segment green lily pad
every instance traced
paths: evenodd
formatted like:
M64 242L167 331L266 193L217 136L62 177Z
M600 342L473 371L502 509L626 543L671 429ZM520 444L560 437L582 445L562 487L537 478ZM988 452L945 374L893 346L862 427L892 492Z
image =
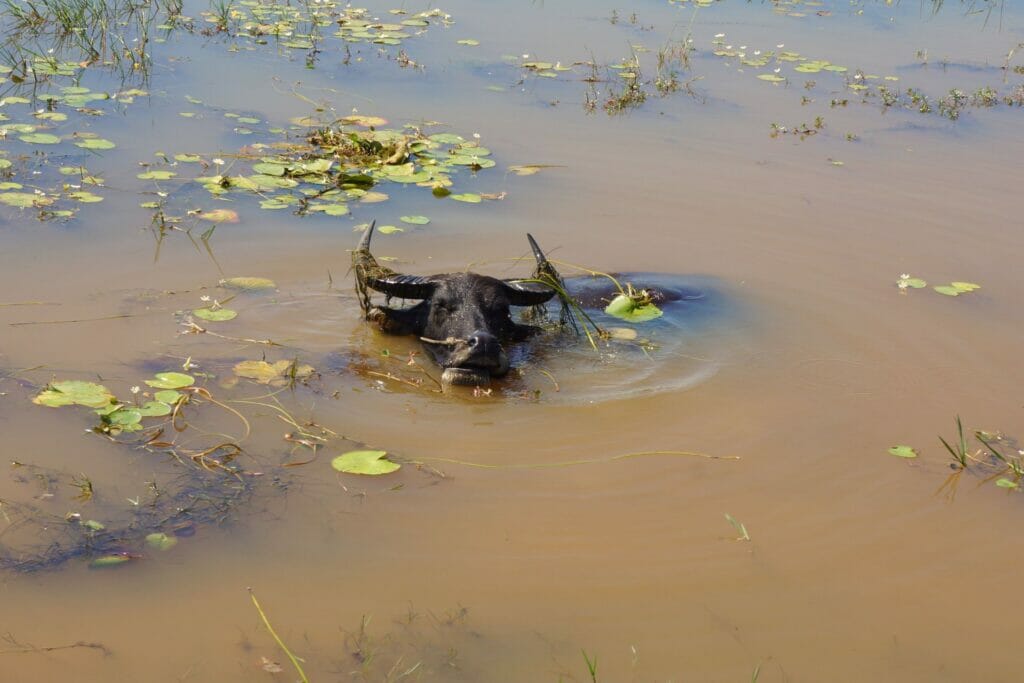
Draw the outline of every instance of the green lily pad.
M67 197L74 200L84 203L95 203L103 201L103 197L87 191L77 191L75 192L68 193Z
M82 527L83 526L93 531L101 531L106 528L104 524L96 520L91 519L82 523Z
M175 172L163 170L152 170L138 174L137 173L137 178L145 180L167 180L173 178L177 175Z
M206 308L201 308L192 310L193 315L204 320L216 322L229 321L237 317L237 312L230 309L220 308L216 309Z
M92 382L74 380L53 382L32 400L35 404L51 407L57 407L69 405L81 405L94 408L99 408L110 405L116 401L113 394L103 386Z
M944 295L949 296L955 297L960 295L962 291L953 286L949 285L941 285L933 287L934 291Z
M786 78L779 76L775 74L761 74L757 76L758 79L774 83L783 82L787 80Z
M450 198L457 201L468 203L481 203L482 198L479 194L473 193L462 193L460 194L451 194Z
M995 482L998 487L1009 489L1015 489L1019 488L1019 483L1015 481L1005 478L1000 478Z
M92 568L108 568L118 566L130 562L133 558L132 556L124 554L117 554L98 557L91 561L89 566Z
M237 376L253 380L261 384L286 384L293 376L297 379L303 379L313 374L315 370L312 366L294 363L288 360L281 360L272 364L265 361L243 361L235 365L233 371Z
M146 540L147 544L156 549L162 551L167 551L174 547L177 543L178 539L165 533L159 532L146 535Z
M462 39L457 41L456 40L457 44L468 46L477 46L480 44L478 40L474 39Z
M20 208L28 208L38 206L52 204L54 200L43 195L38 195L33 193L15 192L0 193L0 203Z
M110 413L106 415L106 419L111 425L119 427L126 431L134 431L135 427L139 426L143 416L139 409L131 408L122 408Z
M657 306L652 303L640 305L633 299L624 294L619 294L611 301L605 309L605 313L629 322L646 322L660 317L664 314Z
M173 156L176 161L187 163L197 163L203 160L200 155L184 153L180 153Z
M234 277L232 278L223 279L218 283L222 286L235 289L248 290L257 290L272 289L276 288L276 283L272 280L266 278L254 277Z
M0 190L16 190L23 189L23 187L20 183L8 181L0 182Z
M174 372L162 372L156 374L154 380L146 380L145 382L148 386L160 389L178 389L190 386L194 384L195 380L192 376L186 374Z
M410 216L404 216L400 217L401 221L408 224L419 225L425 225L430 223L430 219L428 217L420 215L412 215Z
M887 453L903 458L915 458L919 455L916 450L910 446L904 445L897 445L889 448Z
M108 140L100 138L92 138L90 139L86 139L75 142L75 145L81 148L93 150L104 150L116 148L116 144Z
M401 465L390 461L386 459L387 452L375 450L361 450L347 452L334 458L332 462L332 467L339 472L364 475L381 475L391 473L400 469Z
M168 404L173 404L177 402L182 395L176 390L162 390L154 393L154 398L156 401Z
M378 226L376 230L383 234L390 234L404 231L404 229L396 226L390 225L384 225L382 226Z
M160 401L149 401L141 407L138 410L142 417L160 417L168 415L172 412L173 408L170 404Z
M195 215L200 219L216 223L235 223L239 222L239 217L236 211L228 209L214 209L216 210L203 211Z
M967 282L956 281L951 283L951 286L961 292L971 292L980 289L980 285L975 284Z
M57 144L62 140L58 136L46 133L31 133L19 136L19 139L24 142L32 144Z

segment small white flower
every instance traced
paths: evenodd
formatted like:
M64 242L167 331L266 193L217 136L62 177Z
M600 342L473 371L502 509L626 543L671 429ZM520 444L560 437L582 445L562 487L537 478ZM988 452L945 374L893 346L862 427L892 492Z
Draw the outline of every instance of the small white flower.
M219 158L215 158L211 160L213 164L218 165L224 165L225 163L223 159Z
M131 386L130 390L133 395L139 393L141 389L140 386Z
M785 46L784 42L783 44L777 44L776 48L781 49L785 47Z
M725 35L725 33L719 33L714 35L715 38L723 38Z
M760 50L756 50L752 53L756 56L760 55L761 53L761 51Z
M521 55L523 59L528 59L530 55L525 53Z
M201 301L205 302L209 302L211 299L212 298L208 295L204 295L200 297Z
M478 133L474 133L473 132L472 137L476 139L480 139L481 137L482 136Z
M906 280L910 279L911 275L906 273L904 273L900 275L900 279Z
M897 283L899 288L902 290L904 290L908 288L909 284L906 280L902 280Z

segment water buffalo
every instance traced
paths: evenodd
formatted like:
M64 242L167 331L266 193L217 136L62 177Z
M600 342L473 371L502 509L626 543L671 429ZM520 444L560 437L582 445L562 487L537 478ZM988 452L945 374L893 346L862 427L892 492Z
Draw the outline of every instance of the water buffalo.
M540 331L539 327L518 323L512 319L511 306L528 307L542 305L555 295L555 291L538 283L500 279L468 272L418 276L400 274L379 265L370 252L370 243L375 223L367 228L352 258L356 279L356 289L366 320L375 323L385 333L418 336L432 357L443 370L442 381L449 384L486 385L492 377L502 376L509 371L509 358L503 344L521 341ZM532 237L527 235L539 268L546 263L545 257ZM384 306L371 305L369 289L383 293L387 299ZM392 298L419 301L414 305L402 309L388 306Z

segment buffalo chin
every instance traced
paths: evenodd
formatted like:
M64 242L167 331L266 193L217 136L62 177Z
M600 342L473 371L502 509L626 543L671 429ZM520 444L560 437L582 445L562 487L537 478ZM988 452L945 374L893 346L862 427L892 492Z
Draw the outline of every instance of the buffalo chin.
M487 369L477 368L450 367L443 370L441 377L442 382L448 385L471 386L483 386L490 383L491 373Z

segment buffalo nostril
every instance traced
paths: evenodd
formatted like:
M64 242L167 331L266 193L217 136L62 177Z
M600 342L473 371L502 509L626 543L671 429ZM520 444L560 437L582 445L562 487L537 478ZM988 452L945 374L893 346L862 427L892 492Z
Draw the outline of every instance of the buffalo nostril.
M496 346L498 342L497 338L492 334L485 332L476 332L469 336L467 340L469 348L473 349L484 350Z

